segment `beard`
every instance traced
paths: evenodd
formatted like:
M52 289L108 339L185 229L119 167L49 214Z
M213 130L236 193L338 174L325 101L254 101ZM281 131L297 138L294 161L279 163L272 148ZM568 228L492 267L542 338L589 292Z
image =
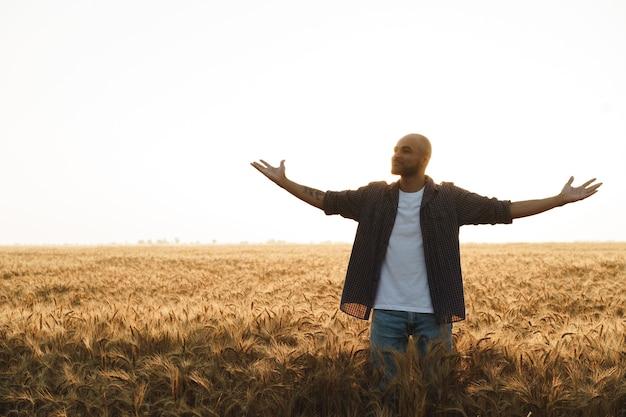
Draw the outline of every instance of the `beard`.
M419 172L420 168L420 163L413 165L407 166L400 163L395 164L392 161L391 172L394 175L398 175L406 177L415 175Z

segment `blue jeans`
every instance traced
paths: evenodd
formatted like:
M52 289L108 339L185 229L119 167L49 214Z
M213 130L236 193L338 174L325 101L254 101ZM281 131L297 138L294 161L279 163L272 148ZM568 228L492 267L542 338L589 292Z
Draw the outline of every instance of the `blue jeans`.
M374 310L370 330L370 347L373 369L384 371L384 379L387 383L398 371L391 351L406 353L411 335L420 355L426 355L429 345L435 343L442 343L449 352L452 348L452 324L437 324L434 315L430 314L388 310Z

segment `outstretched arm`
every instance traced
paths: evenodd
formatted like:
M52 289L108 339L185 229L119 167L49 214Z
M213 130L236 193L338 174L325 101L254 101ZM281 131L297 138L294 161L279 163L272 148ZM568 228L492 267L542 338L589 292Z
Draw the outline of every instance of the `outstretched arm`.
M602 183L591 184L597 180L595 178L588 181L578 187L571 187L575 177L571 177L562 190L558 195L551 197L542 199L513 202L510 207L512 219L534 215L570 203L585 199L596 193Z
M273 167L264 160L260 160L260 162L252 162L251 165L279 186L301 200L306 202L317 208L322 209L325 192L316 189L301 185L290 180L286 177L284 161L283 159L278 167Z

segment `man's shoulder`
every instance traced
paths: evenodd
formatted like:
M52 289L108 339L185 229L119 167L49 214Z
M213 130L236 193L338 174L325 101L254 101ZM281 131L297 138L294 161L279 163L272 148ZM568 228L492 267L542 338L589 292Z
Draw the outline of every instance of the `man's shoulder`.
M447 181L443 181L438 184L438 187L447 188L457 188L454 183L455 182Z
M453 182L449 181L444 181L437 183L435 183L431 180L429 184L427 184L425 194L431 197L442 198L448 199L449 198L456 198L463 195L467 194L467 191L462 188L458 186Z
M397 184L396 182L390 184L385 181L375 181L369 183L365 186L361 187L361 189L367 192L376 194L381 193L386 193L392 191Z
M442 189L447 190L459 188L455 186L454 182L448 181L442 181L438 183L434 182L433 178L427 177L426 188L430 188L434 190L438 190Z
M381 196L386 194L393 190L396 183L389 184L384 181L375 181L359 187L355 189L349 189L341 191L327 191L325 198L341 198L346 195L355 196L360 196L367 199L368 198Z
M369 183L368 183L366 187L378 188L382 188L385 189L393 187L393 186L395 183L390 184L385 181L374 181Z

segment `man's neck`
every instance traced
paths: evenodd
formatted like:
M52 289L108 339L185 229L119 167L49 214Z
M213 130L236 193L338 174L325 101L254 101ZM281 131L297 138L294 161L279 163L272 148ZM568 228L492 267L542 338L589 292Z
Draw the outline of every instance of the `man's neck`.
M399 183L400 181L400 189L404 192L410 193L412 192L416 192L423 188L425 184L425 175L418 175L407 177L401 177Z

